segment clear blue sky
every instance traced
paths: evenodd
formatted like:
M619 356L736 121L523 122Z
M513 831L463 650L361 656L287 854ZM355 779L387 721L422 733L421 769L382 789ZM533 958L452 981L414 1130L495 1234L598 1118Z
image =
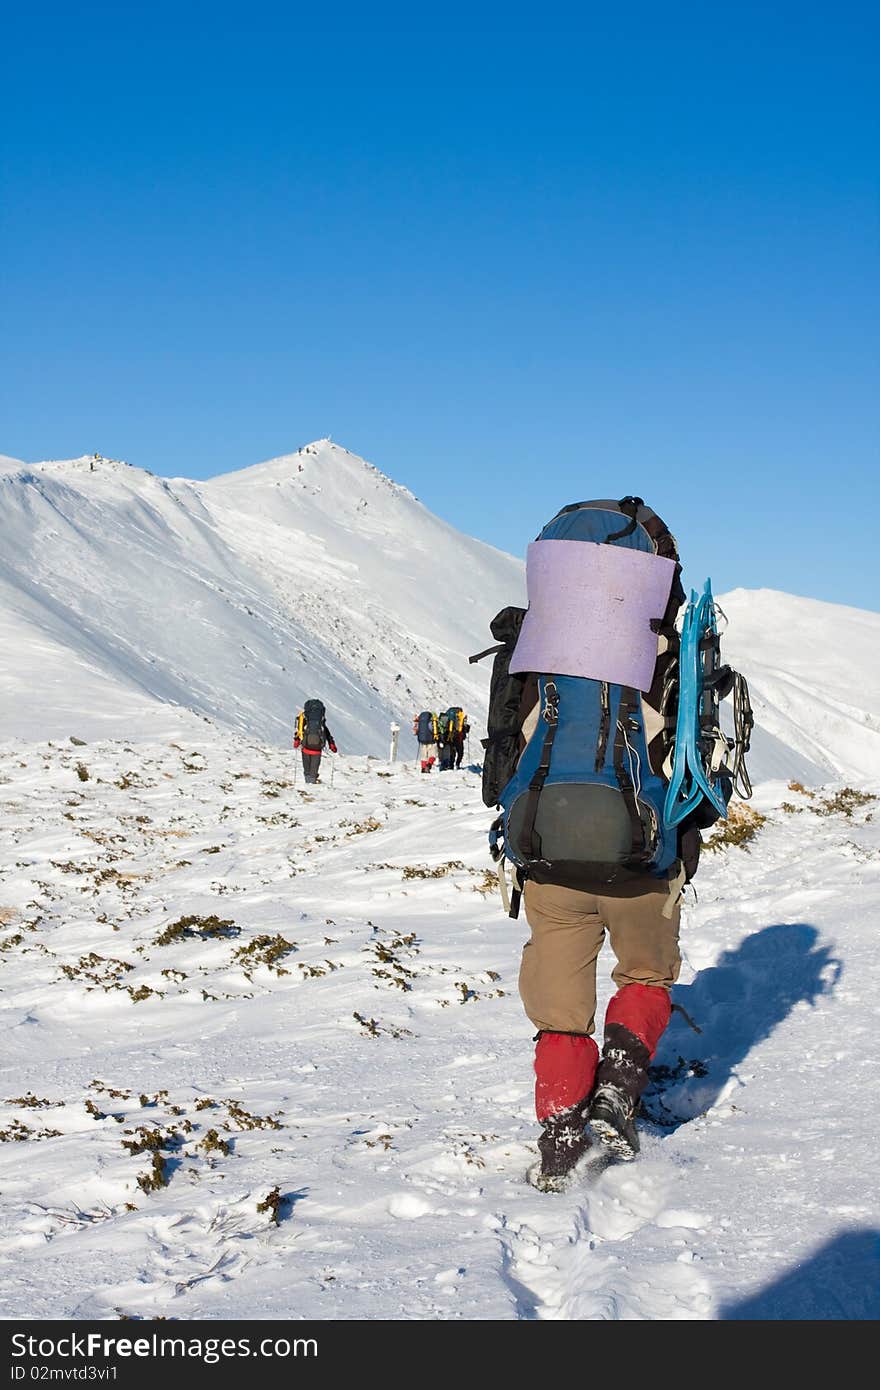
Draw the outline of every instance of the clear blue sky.
M258 461L327 434L371 460L458 527L520 555L546 518L574 499L639 492L677 532L692 583L711 572L717 588L766 586L866 607L880 607L878 319L878 37L876 4L774 4L597 6L422 7L437 23L401 19L416 7L334 6L334 33L309 26L317 6L40 6L5 10L2 143L0 451L30 460L99 450L162 474L203 477Z

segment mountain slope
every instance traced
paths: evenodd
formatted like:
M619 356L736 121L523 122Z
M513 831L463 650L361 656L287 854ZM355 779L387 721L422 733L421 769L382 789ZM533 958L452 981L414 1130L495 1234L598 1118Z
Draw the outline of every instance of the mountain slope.
M64 736L73 719L79 731L141 737L152 730L132 727L146 694L180 711L184 724L195 713L276 743L287 741L294 709L313 694L325 700L333 730L343 750L385 753L392 719L407 727L415 710L457 702L476 709L485 703L486 670L467 666L467 653L487 643L486 619L503 603L520 597L523 569L516 560L455 532L364 462L326 441L296 455L205 484L166 480L113 461L83 459L8 469L0 474L0 494L6 525L0 556L0 597L19 657L18 673L1 686L6 730L28 736ZM95 721L93 686L109 679L115 687L112 718L103 708ZM29 684L36 698L22 705L21 684Z
M164 479L114 460L88 458L28 465L4 457L0 463L0 500L5 521L0 547L0 642L15 655L0 674L0 720L7 736L148 738L196 729L204 719L280 746L288 742L293 712L309 696L325 700L330 724L343 751L386 756L391 721L402 725L401 754L414 753L409 723L419 708L461 703L473 714L472 755L484 714L491 661L470 667L466 657L490 644L489 620L505 604L524 602L523 562L462 534L429 512L411 493L344 448L324 439L279 458L204 482ZM750 763L753 778L783 777L818 783L831 776L880 777L880 616L769 591L736 590L719 601L730 619L723 639L725 655L749 677L758 720Z
M478 712L485 706L488 667L470 667L466 656L489 645L488 621L503 604L523 601L524 582L521 562L461 533L429 512L411 493L350 452L325 440L283 457L202 484L199 491L225 541L268 577L281 604L306 634L329 649L336 667L347 670L349 682L385 697L392 716L408 728L413 712L458 703ZM354 746L360 751L386 751L385 728L376 747L375 720L365 723ZM340 702L344 708L354 692L347 688Z
M875 780L880 778L880 614L767 590L750 591L737 588L718 600L728 620L722 639L725 658L747 675L758 727L753 763L757 776L803 776L792 768L797 760L810 780L836 776Z

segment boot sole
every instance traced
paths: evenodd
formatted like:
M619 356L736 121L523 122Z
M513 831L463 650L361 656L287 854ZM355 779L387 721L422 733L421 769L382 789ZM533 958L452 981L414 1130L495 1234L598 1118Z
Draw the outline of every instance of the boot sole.
M526 1181L537 1190L546 1193L562 1193L577 1185L597 1179L615 1160L616 1155L604 1146L591 1145L589 1149L583 1154L576 1165L564 1175L552 1175L542 1174L540 1163L533 1164L526 1172Z
M638 1150L633 1148L623 1135L609 1122L598 1117L590 1120L590 1128L592 1132L602 1144L619 1158L625 1161L631 1161L636 1157Z
M541 1173L540 1164L536 1164L527 1171L527 1180L532 1187L543 1193L559 1193L564 1191L570 1184L574 1175L574 1169L563 1175L546 1175Z

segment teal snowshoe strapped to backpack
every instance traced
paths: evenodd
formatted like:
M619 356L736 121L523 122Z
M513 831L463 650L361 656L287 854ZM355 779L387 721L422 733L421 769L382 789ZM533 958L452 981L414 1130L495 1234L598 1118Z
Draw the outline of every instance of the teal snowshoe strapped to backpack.
M707 579L701 596L693 590L682 623L679 663L679 690L673 761L664 806L664 817L669 826L677 826L705 804L715 810L719 817L726 817L730 797L735 787L746 800L752 794L745 763L754 722L744 677L720 662L720 643L711 582ZM735 739L729 740L720 729L719 705L733 690Z
M688 606L684 639L688 674L681 668L683 699L679 700L681 640L675 622L684 599L675 540L662 521L639 498L581 503L565 508L546 525L528 552L529 610L506 609L493 620L492 633L502 639L495 652L483 773L483 801L502 810L490 832L490 850L513 864L518 888L526 878L580 889L614 885L644 877L692 877L699 852L699 830L725 814L735 776L748 787L742 757L748 746L747 691L744 680L720 664L714 606L708 586L702 603ZM718 702L735 685L740 701L738 725L747 735L739 742L733 769L727 765L733 743L718 728Z

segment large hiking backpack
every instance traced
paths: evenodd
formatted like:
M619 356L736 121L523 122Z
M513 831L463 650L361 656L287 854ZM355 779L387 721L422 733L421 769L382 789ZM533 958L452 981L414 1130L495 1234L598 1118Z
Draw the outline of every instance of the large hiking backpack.
M463 708L459 707L449 707L442 716L442 725L444 732L444 740L453 741L462 733L465 721Z
M675 621L684 599L675 540L661 519L637 497L578 504L563 509L544 527L528 554L529 609L504 608L490 625L500 644L470 660L495 652L483 770L483 801L502 810L490 832L490 849L514 863L520 883L526 878L573 887L618 884L640 876L667 877L679 858L688 878L696 868L700 827L724 815L735 779L747 783L742 757L748 746L747 688L743 679L722 665L710 589L711 623L705 594L700 602L699 629L691 622L689 690L698 684L700 693L684 707L693 729L679 729L680 637ZM737 755L731 768L726 759L734 744L720 732L718 702L736 683L741 703ZM674 760L677 742L683 747L693 733L690 759ZM698 763L706 786L686 772ZM679 779L673 796L670 778Z
M490 631L498 644L468 658L472 664L494 653L487 724L487 737L481 741L484 751L482 778L482 792L484 804L496 808L500 803L502 791L514 773L523 745L522 732L525 690L529 677L524 673L510 674L509 666L526 610L511 606L500 611L490 623Z
M302 715L303 731L301 738L303 747L313 751L318 751L323 748L325 735L325 706L320 700L310 699L304 703Z
M417 716L415 730L418 742L422 744L431 744L437 742L437 718L432 712L424 711Z

